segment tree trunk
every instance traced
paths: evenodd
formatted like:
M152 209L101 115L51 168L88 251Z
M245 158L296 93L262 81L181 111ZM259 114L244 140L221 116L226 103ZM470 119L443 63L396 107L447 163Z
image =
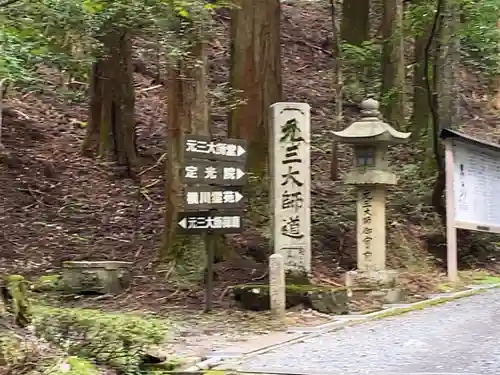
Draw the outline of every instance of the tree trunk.
M119 31L107 35L103 41L106 55L93 64L90 79L90 94L89 115L87 131L82 147L84 154L91 155L98 151L99 157L105 158L109 157L115 160L119 166L124 167L127 176L134 176L137 164L135 122L134 110L135 104L135 95L133 81L132 48L130 37L127 32Z
M280 29L280 0L238 0L232 11L231 34L231 63L230 80L233 90L239 90L237 98L245 103L230 111L228 131L230 137L246 139L249 145L248 160L248 170L261 178L267 175L268 144L269 140L268 110L269 106L282 100Z
M458 82L459 82L460 44L460 39L458 35L460 23L460 6L458 0L442 0L444 4L442 18L442 24L440 30L440 47L438 61L437 93L438 97L440 123L441 127L450 127L455 126L460 122L459 109L459 100L460 96Z
M342 48L337 12L337 8L335 0L330 0L330 6L332 26L332 51L334 59L334 80L333 84L334 88L335 106L335 123L333 129L335 131L339 131L342 129L343 115L343 88L344 90L342 59ZM333 181L337 181L339 177L338 143L333 139L331 153L331 167L330 176ZM349 18L345 18L350 15L352 18L352 10L349 6L345 6L349 1L344 1L344 5L350 13L343 13L344 17L342 24L343 26L345 22L349 22ZM360 40L355 39L353 35L350 35L351 41L347 43ZM368 3L367 15L369 12L369 0ZM369 37L369 29L365 37Z
M370 20L369 16L370 8L370 0L344 0L342 5L341 39L351 45L361 46L363 42L370 40Z
M439 9L440 17L438 40L439 49L437 51L435 72L436 76L435 78L437 101L437 115L434 121L434 131L433 135L434 151L439 170L432 197L433 205L437 213L441 216L443 223L446 222L445 215L446 211L443 199L443 194L445 187L445 176L442 147L438 141L439 134L442 128L451 127L459 123L459 96L458 77L460 57L460 40L459 36L460 16L460 6L458 0L441 0Z
M167 142L167 156L165 166L166 185L165 190L166 203L165 222L165 233L164 244L159 255L162 262L182 259L186 251L202 253L203 249L193 249L188 245L193 243L192 237L180 235L176 233L179 212L183 210L183 196L182 169L184 165L184 150L185 134L210 135L210 128L207 77L206 78L207 62L206 47L204 42L200 42L200 36L194 34L182 36L189 38L193 44L181 59L172 64L168 70L168 82L167 89L168 107L167 130L166 138Z
M382 101L382 110L385 117L392 125L400 129L404 129L405 125L404 105L405 77L404 52L403 21L403 0L384 0L384 7L382 25L383 48L382 63L382 87L381 91Z
M84 155L89 157L93 155L99 146L100 131L101 125L102 102L105 98L103 97L104 81L104 70L105 64L104 60L93 62L89 78L89 96L88 119L86 134L82 146L82 151Z
M431 118L431 115L429 106L430 94L428 90L426 65L425 65L427 49L431 35L433 22L432 17L428 17L424 25L424 31L418 34L415 39L415 62L413 72L413 105L411 123L412 140L416 141L429 130ZM426 58L430 60L430 56Z

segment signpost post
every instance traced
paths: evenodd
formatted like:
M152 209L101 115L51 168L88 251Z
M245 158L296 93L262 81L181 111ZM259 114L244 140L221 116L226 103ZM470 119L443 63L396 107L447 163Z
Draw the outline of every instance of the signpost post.
M226 139L218 141L206 136L187 135L185 140L184 149L185 162L183 176L185 186L184 193L184 211L178 215L177 230L182 234L205 234L205 248L207 256L207 268L205 306L205 312L211 311L212 307L213 283L213 265L217 234L237 233L243 230L242 224L244 196L240 188L246 184L246 176L245 165L247 153L247 145L245 140L235 139Z

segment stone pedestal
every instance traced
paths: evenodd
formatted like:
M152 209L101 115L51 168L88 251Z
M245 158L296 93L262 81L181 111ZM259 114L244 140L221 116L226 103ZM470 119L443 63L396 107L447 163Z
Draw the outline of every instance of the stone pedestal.
M384 270L386 265L386 235L385 204L386 190L384 186L368 185L370 186L360 186L358 189L357 212L357 268L362 271L375 271Z
M65 289L70 292L75 293L83 293L116 294L122 292L130 286L131 280L131 262L117 261L67 261L62 263L62 278Z
M354 293L358 292L368 297L374 298L385 304L402 302L406 295L404 290L398 286L397 279L397 272L393 270L365 271L360 270L356 271L350 271L345 274L345 283L347 290L348 296L352 297Z

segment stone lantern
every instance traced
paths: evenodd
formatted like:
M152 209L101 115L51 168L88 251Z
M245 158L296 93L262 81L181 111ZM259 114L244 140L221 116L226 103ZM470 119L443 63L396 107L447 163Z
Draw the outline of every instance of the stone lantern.
M389 145L398 144L408 142L411 133L399 132L380 119L379 104L376 100L369 99L361 102L361 120L354 123L342 131L333 132L336 141L353 145L354 157L354 167L345 178L345 183L355 185L358 191L357 208L357 267L359 271L364 271L370 274L384 273L386 266L386 232L385 203L387 186L396 184L397 178L395 174L390 171L387 155Z

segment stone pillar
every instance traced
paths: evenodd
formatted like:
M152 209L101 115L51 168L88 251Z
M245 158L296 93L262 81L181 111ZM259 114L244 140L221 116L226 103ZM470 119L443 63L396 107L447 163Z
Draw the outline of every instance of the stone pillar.
M385 205L386 190L384 186L370 185L372 186L363 186L358 188L357 213L357 269L363 271L378 271L385 270L386 266L386 234Z
M286 293L285 274L284 259L281 254L274 254L269 257L269 282L270 308L273 315L277 318L284 319L286 311Z
M269 154L271 183L272 232L271 237L273 242L274 252L283 256L287 276L293 274L303 280L302 276L307 276L311 271L311 241L310 228L311 224L310 201L310 106L305 103L285 103L276 103L270 106L270 116L271 138Z

